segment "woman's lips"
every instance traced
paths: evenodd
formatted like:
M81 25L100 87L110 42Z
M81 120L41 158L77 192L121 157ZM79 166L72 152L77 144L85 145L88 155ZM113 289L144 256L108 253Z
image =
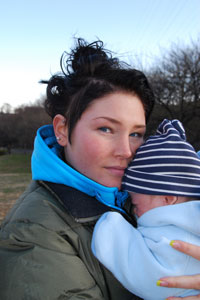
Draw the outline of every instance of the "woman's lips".
M106 167L107 170L113 175L122 177L124 174L125 168L121 167L116 167L118 166L114 167L116 166L112 167Z

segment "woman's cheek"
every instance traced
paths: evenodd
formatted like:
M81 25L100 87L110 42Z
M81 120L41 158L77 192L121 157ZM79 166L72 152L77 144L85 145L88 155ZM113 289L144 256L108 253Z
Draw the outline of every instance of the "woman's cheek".
M111 149L111 144L109 141L109 139L104 136L103 136L98 132L94 132L94 133L85 139L85 145L86 151L90 153L93 156L103 156L101 155L110 149Z
M90 141L87 147L86 148L87 153L91 156L89 157L91 157L96 160L101 159L103 157L104 157L106 151L105 150L105 145L103 145L101 141L100 142L98 138L97 140Z

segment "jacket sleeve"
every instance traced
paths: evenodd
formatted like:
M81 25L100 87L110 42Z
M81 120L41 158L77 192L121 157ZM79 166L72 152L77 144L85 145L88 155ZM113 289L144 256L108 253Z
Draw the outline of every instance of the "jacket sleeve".
M144 299L154 300L159 299L165 299L171 296L186 296L189 294L193 295L198 294L198 291L181 289L165 288L157 286L156 283L161 277L168 276L176 276L181 275L180 273L186 271L185 275L188 274L188 264L193 269L194 273L200 267L200 263L192 258L180 253L172 248L169 244L170 240L163 235L161 228L157 240L148 239L147 236L143 236L140 231L136 229L130 224L117 212L108 212L101 217L95 226L92 241L92 251L99 261L107 267L122 284L125 287L131 292ZM173 232L174 228L171 231Z
M55 232L47 229L40 225L28 223L26 225L18 223L16 227L15 223L6 227L7 233L7 239L1 239L0 244L0 299L8 300L12 299L19 300L23 299L38 300L43 300L68 299L72 300L79 299L94 299L101 300L105 299L100 289L73 247L66 239Z

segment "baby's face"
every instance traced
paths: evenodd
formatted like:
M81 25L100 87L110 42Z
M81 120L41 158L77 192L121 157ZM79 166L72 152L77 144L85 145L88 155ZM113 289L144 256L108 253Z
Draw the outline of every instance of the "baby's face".
M139 194L131 192L130 193L130 194L132 201L131 201L134 206L134 213L139 217L143 215L144 213L153 208L165 205L164 201L163 196L157 195L151 195Z

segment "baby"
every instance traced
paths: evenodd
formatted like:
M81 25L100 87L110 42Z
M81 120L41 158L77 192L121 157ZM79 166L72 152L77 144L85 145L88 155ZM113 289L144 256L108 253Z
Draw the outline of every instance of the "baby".
M184 297L199 294L200 291L159 287L158 277L199 274L200 262L186 255L175 250L170 246L170 242L177 239L192 243L200 246L200 229L199 225L200 215L200 195L200 160L194 149L186 140L184 128L178 120L169 121L165 119L157 129L156 135L150 136L138 150L133 160L125 172L122 185L123 189L130 192L133 206L133 210L137 217L137 229L130 224L117 212L109 212L104 214L96 224L92 241L92 250L94 254L115 276L128 290L142 298L150 300L165 299L170 296Z

